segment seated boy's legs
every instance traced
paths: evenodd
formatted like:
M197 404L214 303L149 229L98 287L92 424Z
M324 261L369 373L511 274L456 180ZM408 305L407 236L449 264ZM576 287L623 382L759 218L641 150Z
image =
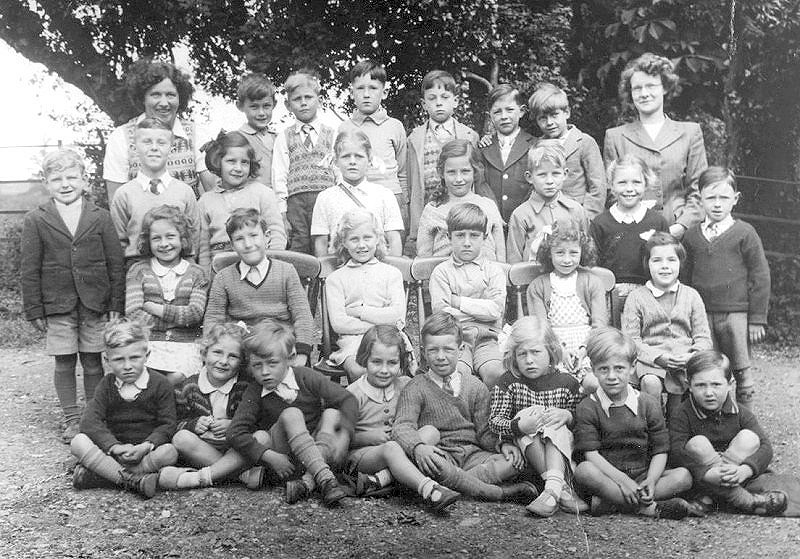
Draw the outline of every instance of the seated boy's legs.
M483 381L490 390L492 389L504 372L502 362L502 357L496 337L495 339L483 339L478 341L473 350L473 369Z
M715 347L729 358L736 383L736 401L749 409L755 392L755 381L752 373L749 349L749 331L748 316L746 312L733 312L729 313L711 312L708 317L711 335Z
M341 422L342 416L338 409L324 409L314 436L315 441L327 463L333 468L340 468L344 463L349 448L350 440L350 435L342 426Z
M726 465L741 465L742 461L757 451L760 445L760 440L757 434L750 430L743 428L732 440L724 452L717 452L707 437L700 435L694 436L685 444L685 450L696 462L705 465L707 469L700 482L714 486L722 486L722 477Z
M318 193L316 192L302 192L290 196L287 200L287 207L286 218L292 228L289 237L288 248L293 251L310 254L313 254L313 248L310 233L310 226L313 209Z

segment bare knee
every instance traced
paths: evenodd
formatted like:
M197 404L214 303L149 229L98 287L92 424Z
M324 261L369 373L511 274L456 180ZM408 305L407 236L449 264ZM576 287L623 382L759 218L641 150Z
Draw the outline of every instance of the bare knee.
M694 457L706 456L710 453L715 453L713 446L707 437L700 435L696 435L687 441L684 448L684 450Z
M660 378L655 375L648 374L641 377L640 382L641 389L648 394L657 396L661 394L662 390L662 382Z
M402 456L406 456L401 446L395 441L388 441L382 445L382 451L385 458L389 461L388 459L396 459Z
M318 431L334 433L341 429L342 415L340 411L336 409L328 408L323 411L319 422Z
M278 423L284 426L289 425L298 425L298 422L302 422L305 426L305 418L302 412L299 408L293 407L289 407L282 411L278 418Z
M267 431L261 430L253 432L252 436L260 445L271 446L272 441L271 437Z
M157 453L161 457L161 461L166 463L167 462L174 464L178 459L178 451L174 445L170 443L167 443L155 448L151 453Z
M760 439L756 433L748 429L743 429L737 434L731 442L730 447L734 448L740 454L747 456L757 451L761 443Z
M692 487L693 479L689 470L683 467L678 467L671 472L675 494L687 491Z
M575 480L582 485L588 485L593 481L598 479L602 474L591 462L583 461L576 466L574 473Z
M70 443L70 447L71 453L75 456L79 458L93 446L95 445L91 440L86 434L82 433L78 433L72 440Z
M172 438L172 444L177 448L179 452L183 453L194 448L199 441L199 437L194 433L186 429L181 429L176 432Z
M441 437L439 430L435 427L431 425L424 425L418 429L418 433L423 443L434 446L439 444Z
M492 360L479 367L477 373L489 389L493 388L503 374L503 369L500 361L496 361Z

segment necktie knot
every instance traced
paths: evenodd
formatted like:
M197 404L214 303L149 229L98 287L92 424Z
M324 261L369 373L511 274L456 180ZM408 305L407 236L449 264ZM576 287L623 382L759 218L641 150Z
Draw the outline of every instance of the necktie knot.
M453 387L451 383L451 377L449 374L448 376L443 378L443 390L447 393L452 396L454 396L454 391Z
M158 195L159 193L159 189L160 179L151 179L149 182L149 189L151 193Z
M304 137L303 142L304 146L309 150L313 148L313 144L312 133L315 129L309 124L304 124L300 127Z

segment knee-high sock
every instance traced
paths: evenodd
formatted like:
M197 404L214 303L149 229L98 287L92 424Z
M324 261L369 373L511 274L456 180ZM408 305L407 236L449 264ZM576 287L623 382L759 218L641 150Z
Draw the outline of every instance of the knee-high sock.
M315 441L308 432L302 432L295 435L288 440L288 443L292 453L303 465L307 471L317 482L334 477L320 450Z
M177 460L177 451L172 444L164 444L154 449L146 455L138 464L126 467L128 470L135 473L151 473L159 471L162 467L173 465Z
M92 399L96 388L103 376L103 371L101 361L101 353L79 352L81 364L83 369L83 382L85 397L85 401L88 402Z
M78 458L80 463L88 469L107 480L113 483L118 483L120 479L120 473L124 470L123 466L110 456L102 452L96 445L93 445L85 450Z
M59 355L55 356L54 382L56 393L65 416L66 422L78 421L80 418L80 411L76 399L76 389L75 368L77 360L77 355L71 354L69 355Z
M446 487L472 497L488 501L500 501L503 497L503 491L501 487L483 481L470 472L467 472L460 468L449 463L445 462L441 467L440 474L436 477L437 481Z

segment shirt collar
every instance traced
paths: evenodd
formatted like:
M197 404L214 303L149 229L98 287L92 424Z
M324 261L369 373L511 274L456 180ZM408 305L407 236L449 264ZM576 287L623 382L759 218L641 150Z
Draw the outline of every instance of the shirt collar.
M76 200L69 204L64 204L54 199L53 200L56 207L59 212L72 212L70 211L78 212L82 209L83 195L80 195Z
M366 375L362 375L355 383L366 396L371 400L377 403L382 404L393 400L395 395L395 382L394 382L384 389L373 386L367 380Z
M473 265L477 266L480 270L484 269L487 260L485 256L481 254L473 260L468 262L459 260L454 254L451 257L454 267L461 267L469 265Z
M215 387L209 380L207 371L205 367L199 372L198 382L198 386L201 392L205 394L209 394L216 391L228 395L238 380L238 376L234 376L219 387Z
M505 146L512 146L520 132L521 128L517 127L511 134L507 135L503 135L498 132L498 142Z
M246 121L238 130L243 133L248 135L252 135L265 136L271 133L270 126L262 130L257 130L248 123Z
M159 194L163 193L165 189L170 183L172 179L171 175L165 170L162 174L155 178L160 181L158 188ZM151 178L147 177L142 171L139 171L134 179L139 183L143 191L149 191Z
M436 122L429 118L428 121L428 128L435 131L440 125L447 131L455 138L455 119L451 116L448 120L443 123Z
M163 277L172 272L179 276L183 275L188 270L189 262L183 259L181 259L180 263L173 267L167 267L162 265L154 256L151 260L151 267L156 276Z
M388 120L389 116L385 108L381 106L373 113L369 115L365 115L356 110L351 117L354 122L360 126L367 120L372 120L375 124L379 125Z
M319 116L315 116L315 118L311 121L306 123L296 120L293 129L295 134L302 134L302 126L307 125L311 126L316 133L319 133L321 130L321 121Z
M359 182L359 183L355 185L351 185L351 184L343 180L339 182L339 186L346 189L353 190L357 190L364 193L369 192L364 187L367 182L366 177Z
M650 279L644 285L650 290L654 297L659 298L667 293L677 293L680 281L676 281L671 287L666 290L662 290L654 285Z
M261 279L265 278L269 270L270 265L270 261L268 257L264 257L264 259L258 264L254 267L259 271ZM247 275L251 268L251 266L244 263L241 260L238 264L238 268L240 273L240 279L245 280Z
M703 223L703 229L706 230L712 225L716 225L716 230L717 234L725 231L734 224L734 220L732 216L728 214L725 218L718 222L713 222L708 218L705 219Z
M631 386L627 386L628 394L622 405L630 410L634 415L638 415L638 403L639 391ZM594 397L600 405L607 417L610 416L610 408L614 403L601 387L598 387L595 393Z
M122 388L126 384L132 384L141 391L147 388L150 376L146 367L133 383L125 383L121 380L115 376L115 385L118 389Z
M366 265L374 265L379 263L379 260L374 256L372 259L364 263L355 262L352 258L347 260L345 266L354 268Z
M647 211L647 207L641 204L632 212L622 212L619 208L617 203L614 203L609 210L610 213L615 220L619 223L625 224L640 223L644 218Z
M735 401L728 395L726 400L718 411L710 413L704 410L697 405L694 399L691 395L689 396L690 404L694 412L699 419L703 420L715 415L735 415L739 413L739 408Z
M261 396L263 397L273 392L280 396L283 391L288 390L294 392L299 391L299 386L297 382L295 374L292 367L289 367L285 377L284 378L275 389L270 390L265 387L262 388Z
M426 374L430 380L432 380L435 384L441 388L443 388L444 381L443 378L429 370L428 370ZM448 376L450 380L451 387L456 391L456 382L460 386L461 377L459 372L455 371Z
M554 197L549 201L544 200L539 193L534 190L532 190L528 201L532 206L537 214L542 210L545 205L552 205L561 202L561 191L558 191Z

